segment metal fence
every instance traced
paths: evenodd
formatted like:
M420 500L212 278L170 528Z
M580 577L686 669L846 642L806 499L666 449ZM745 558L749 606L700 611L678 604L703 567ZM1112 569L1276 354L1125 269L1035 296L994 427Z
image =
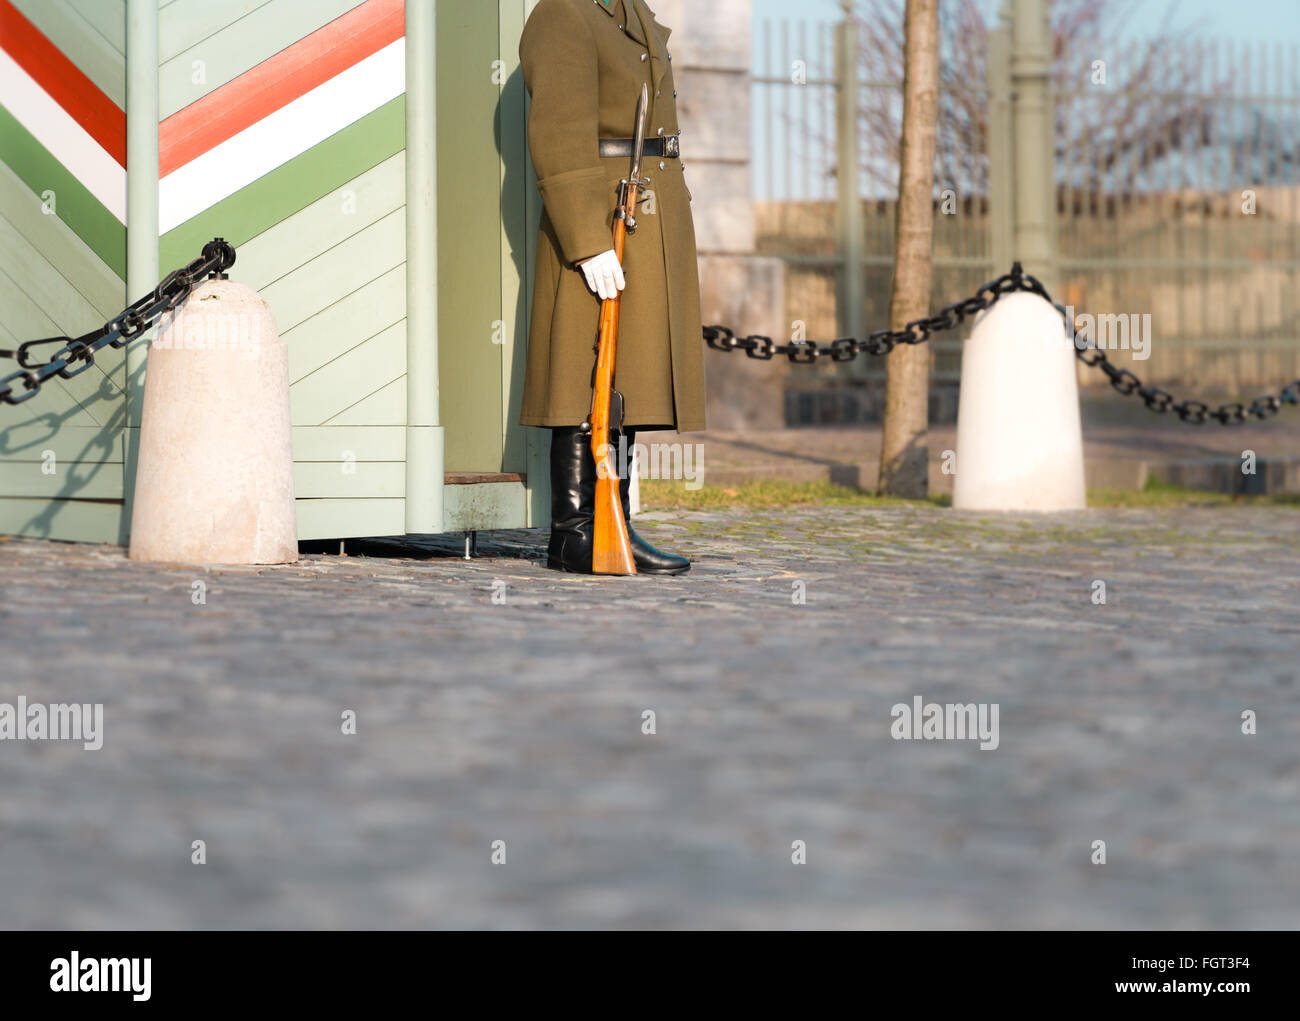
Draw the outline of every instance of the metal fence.
M901 118L902 79L865 66L856 23L831 24L772 19L759 23L754 53L753 110L757 249L785 260L786 322L805 324L809 336L855 335L887 325L893 260L898 169L896 141L890 142L888 126ZM962 148L969 172L966 180L937 180L934 255L935 307L975 288L998 272L989 254L989 200L969 187L971 181L987 179L987 158L982 139L973 131ZM875 381L884 378L883 362L861 360L844 365L792 369L797 380L820 376ZM935 381L956 382L960 360L960 339L945 339L933 343ZM988 97L981 81L964 98L983 104ZM844 165L856 165L857 173L845 180L838 171ZM859 84L842 90L848 66ZM858 206L854 223L850 205ZM845 108L848 93L855 101Z
M1300 279L1300 210L1297 154L1300 143L1300 53L1295 45L1250 44L1218 39L1174 39L1153 43L1097 44L1072 48L1076 65L1073 85L1058 89L1058 239L1061 297L1081 310L1151 315L1149 357L1133 368L1147 378L1237 390L1272 385L1300 370Z
M1234 390L1271 385L1300 374L1300 171L1300 57L1295 46L1233 44L1219 39L1059 45L1054 73L1055 156L1040 163L1056 196L1056 255L1050 273L1056 295L1081 313L1149 315L1149 344L1111 355L1152 381ZM787 323L805 323L808 337L855 334L887 325L894 233L897 155L891 132L901 112L901 80L867 59L857 24L770 20L757 25L752 84L757 250L785 261ZM999 208L988 162L1003 122L992 110L1007 90L1009 51L992 33L947 40L979 74L944 75L935 193L934 306L956 299L1007 267L995 265L996 236L1011 211ZM794 368L792 378L809 384L814 376L879 380L884 366L860 361L848 367ZM934 379L941 384L957 380L961 339L934 345Z

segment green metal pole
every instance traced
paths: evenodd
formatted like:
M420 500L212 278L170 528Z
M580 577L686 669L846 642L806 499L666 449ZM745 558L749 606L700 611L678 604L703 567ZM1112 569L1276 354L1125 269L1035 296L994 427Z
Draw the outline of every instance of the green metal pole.
M1052 41L1046 0L1010 0L1012 33L1011 77L1013 94L1015 201L1014 256L1023 263L1026 271L1040 278L1051 292L1056 289L1055 244L1055 219L1056 215L1053 105L1051 91Z
M860 152L859 125L858 31L851 0L842 0L844 19L836 26L837 42L837 129L838 227L841 268L841 301L839 311L840 335L862 338L864 330L864 300L865 282L863 209L859 189Z
M127 0L126 20L127 210L127 300L133 301L152 290L160 279L158 250L159 230L158 191L159 165L159 105L158 82L159 53L157 0ZM126 347L126 395L127 425L125 433L124 506L119 540L127 543L133 505L134 481L143 398L147 347L138 341Z
M439 388L436 195L437 191L436 102L436 0L406 0L405 9L406 97L406 227L407 243L406 290L407 305L406 340L407 409L405 527L408 534L443 531L444 433L440 423Z

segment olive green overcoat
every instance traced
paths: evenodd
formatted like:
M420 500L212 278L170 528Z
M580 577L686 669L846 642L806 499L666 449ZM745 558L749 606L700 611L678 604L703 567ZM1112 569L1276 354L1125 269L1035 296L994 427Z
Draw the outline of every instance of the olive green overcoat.
M647 137L679 132L667 28L658 24L644 0L540 0L527 22L519 45L524 79L531 96L527 138L543 202L538 244L521 424L538 426L576 426L590 411L600 300L589 290L576 263L612 248L611 232L619 180L629 175L629 158L599 158L598 138L632 137L637 100L643 83L650 85ZM637 211L638 230L627 238L623 262L627 283L622 298L615 385L624 394L626 426L669 425L684 431L704 429L704 381L697 256L689 193L680 159L646 158L642 174L650 183Z

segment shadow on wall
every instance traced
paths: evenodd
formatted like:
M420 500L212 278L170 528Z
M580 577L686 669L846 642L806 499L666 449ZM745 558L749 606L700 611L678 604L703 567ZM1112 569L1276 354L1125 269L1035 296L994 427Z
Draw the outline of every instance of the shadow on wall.
M510 372L512 380L523 381L526 367L528 334L531 310L529 299L536 252L529 250L529 224L527 215L527 195L536 188L528 168L527 149L503 149L500 144L503 131L503 107L508 103L526 106L526 90L521 69L516 68L504 85L494 116L494 133L504 168L500 197L501 215L512 264L520 284L516 293L514 313L515 334L512 339ZM515 384L505 396L508 403L506 407L504 449L525 449L530 428L519 424L523 387ZM530 479L530 487L549 487L548 479ZM529 465L535 475L537 465Z
M121 438L127 419L125 396L105 373L93 393L74 397L63 391L71 405L60 411L47 411L21 421L6 422L4 418L21 413L54 395L49 392L59 385L49 381L28 406L0 406L0 459L5 470L1 497L32 498L32 506L40 508L17 528L17 533L46 539L54 534L56 518L70 507L67 501L89 499L121 505L121 498L107 499L84 496L89 486L106 471L122 473ZM97 429L81 431L89 437L81 449L71 456L57 456L51 461L51 445L57 437L73 435L66 424L83 412L96 421ZM43 478L59 479L53 492L38 485ZM85 372L102 371L96 365ZM23 477L28 471L33 477L29 480ZM136 373L143 374L143 364Z

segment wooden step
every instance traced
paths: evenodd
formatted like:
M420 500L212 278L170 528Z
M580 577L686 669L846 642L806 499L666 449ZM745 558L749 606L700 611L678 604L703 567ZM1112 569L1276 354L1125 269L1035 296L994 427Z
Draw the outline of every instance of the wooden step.
M497 483L526 482L526 473L460 472L448 472L444 474L444 485L473 485Z

